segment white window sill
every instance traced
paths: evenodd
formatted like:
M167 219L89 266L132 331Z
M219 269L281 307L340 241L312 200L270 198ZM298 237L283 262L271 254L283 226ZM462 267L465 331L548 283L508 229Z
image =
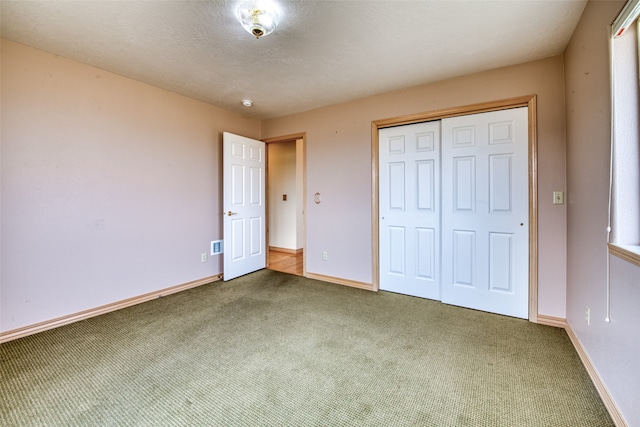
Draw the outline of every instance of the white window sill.
M610 254L629 262L637 266L640 266L640 245L623 245L619 244L609 243L608 247Z

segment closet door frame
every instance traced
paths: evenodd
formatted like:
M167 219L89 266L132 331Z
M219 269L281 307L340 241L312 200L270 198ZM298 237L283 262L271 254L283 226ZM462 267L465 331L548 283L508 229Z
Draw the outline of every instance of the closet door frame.
M372 156L372 251L373 269L372 273L373 283L372 290L378 291L380 280L379 263L380 259L379 234L379 145L378 134L380 129L397 126L485 112L504 110L519 107L528 107L528 154L529 176L529 321L538 323L538 220L537 187L537 102L536 95L525 96L432 111L372 121L371 126Z

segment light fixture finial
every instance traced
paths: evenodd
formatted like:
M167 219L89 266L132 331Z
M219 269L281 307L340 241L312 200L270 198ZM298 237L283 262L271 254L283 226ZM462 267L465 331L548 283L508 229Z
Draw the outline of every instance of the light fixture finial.
M258 39L269 34L274 31L278 24L279 15L277 6L272 2L253 0L240 3L236 10L237 18L243 27L247 31Z

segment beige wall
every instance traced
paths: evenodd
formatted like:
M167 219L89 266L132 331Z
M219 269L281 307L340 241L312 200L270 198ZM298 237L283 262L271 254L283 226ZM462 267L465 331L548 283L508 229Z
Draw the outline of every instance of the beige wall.
M296 173L296 141L283 142L268 144L268 168L269 228L269 246L294 250L298 249L296 240L297 234L297 207L298 201ZM287 201L282 199L286 193Z
M614 256L610 256L611 297L610 308L611 322L606 322L607 308L607 249L606 240L611 112L610 99L608 46L609 38L609 26L625 3L621 1L591 2L587 6L579 24L565 52L567 125L568 237L567 322L574 331L629 426L640 426L640 341L638 333L640 322L640 268ZM588 306L591 313L590 326L585 323L585 310Z
M296 141L296 242L295 249L304 249L305 240L304 239L304 225L304 191L305 187L304 176L304 139L300 139Z
M260 138L260 122L182 96L2 39L1 81L2 91L1 165L2 233L0 331L5 331L221 273L222 268L220 256L201 263L201 254L209 252L210 241L222 238L221 207L221 132L227 131L254 138Z
M368 283L372 282L371 179L371 122L375 120L531 94L538 95L539 251L539 314L565 318L566 267L566 206L552 204L552 191L565 191L565 147L563 57L558 55L541 61L480 73L407 89L263 122L262 133L265 138L307 131L306 171L307 175L306 238L307 272ZM314 204L312 195L318 191L322 196L322 204ZM321 259L322 251L327 251L329 256L327 262Z

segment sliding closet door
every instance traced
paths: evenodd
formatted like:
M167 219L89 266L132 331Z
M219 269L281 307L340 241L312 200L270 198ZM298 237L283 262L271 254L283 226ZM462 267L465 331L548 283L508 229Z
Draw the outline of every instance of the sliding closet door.
M381 129L379 133L379 206L380 274L380 289L416 296L440 300L440 275L439 271L440 231L440 122L427 122L417 124Z
M528 318L529 244L528 112L526 107L459 117L442 120L442 302L515 317Z

